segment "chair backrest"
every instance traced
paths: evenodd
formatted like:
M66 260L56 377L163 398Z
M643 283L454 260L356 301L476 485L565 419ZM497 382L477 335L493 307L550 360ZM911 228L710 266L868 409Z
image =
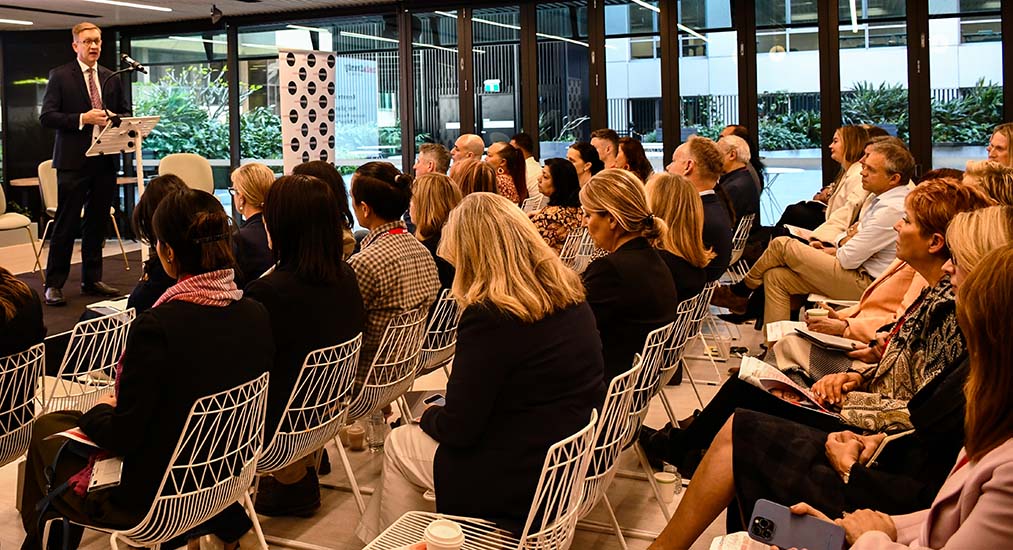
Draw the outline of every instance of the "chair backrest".
M21 456L27 451L31 437L32 426L36 417L35 393L38 379L43 371L44 359L44 344L40 343L22 352L0 358L0 468Z
M577 257L579 248L584 235L587 231L586 227L581 227L570 232L565 240L560 252L560 259L568 266L572 268Z
M627 438L624 445L629 442L630 438L634 437L647 413L650 403L660 379L660 370L664 357L666 346L670 339L674 326L674 321L656 329L648 334L643 350L639 355L641 368L637 376L632 398L633 402L630 411Z
M666 345L662 363L660 368L661 374L656 392L662 388L671 378L683 358L686 344L693 335L689 334L693 325L695 314L699 306L699 294L680 302L677 307L676 317L670 339Z
M740 260L744 251L756 214L750 214L741 218L733 235L732 241L731 256L729 266L733 265Z
M631 369L613 378L609 385L600 417L595 430L589 467L584 482L584 486L578 518L586 516L593 509L612 482L627 435L628 421L636 379L641 367L642 362L636 362Z
M410 388L413 382L425 332L426 308L420 308L403 312L388 323L361 390L349 407L348 420L353 420L364 417L393 402Z
M522 202L522 208L523 212L528 213L534 212L540 210L543 206L543 201L544 195L538 195L540 196L530 197L526 199Z
M576 527L583 489L583 480L590 462L595 429L598 418L597 410L592 410L589 423L574 434L551 446L548 450L536 488L532 506L523 529L518 548L547 549L567 549L571 543Z
M262 449L269 373L265 373L255 379L228 390L204 397L196 401L190 411L151 507L144 519L135 527L117 534L133 546L150 547L173 538L206 521L243 497L243 493L249 489L255 475L257 459Z
M462 311L448 289L444 289L437 300L427 327L422 346L416 376L421 376L439 368L451 362L455 354L457 335L457 329Z
M40 192L44 209L48 210L56 208L58 203L58 188L57 171L52 165L52 160L46 160L39 164L37 170L40 186Z
M706 284L704 288L696 298L697 302L693 318L693 322L690 328L689 338L695 337L700 331L702 323L709 313L710 304L711 298L718 284L717 280Z
M135 318L135 309L130 309L76 324L52 388L46 391L44 411L69 410L87 411L104 396L114 392L115 378L115 368L125 348L129 328Z
M258 474L276 471L324 446L327 441L332 440L340 428L344 409L350 400L362 337L361 333L341 344L312 351L306 357L272 439L265 444L265 449L257 464Z
M213 193L214 189L214 184L212 168L208 160L199 155L191 153L175 153L166 156L160 160L158 169L159 175L173 174L181 178L188 187Z
M0 184L0 216L6 212L6 206L7 202L5 197L5 193L2 184Z

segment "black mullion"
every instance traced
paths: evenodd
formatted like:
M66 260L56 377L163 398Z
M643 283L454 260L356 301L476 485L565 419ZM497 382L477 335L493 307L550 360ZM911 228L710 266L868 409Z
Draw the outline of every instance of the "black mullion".
M457 40L458 48L460 134L475 133L475 95L472 40L471 8L465 7L457 10L457 29L458 35Z
M825 2L820 6L819 17L819 41L821 112L821 149L825 151L832 141L836 129L841 126L842 115L841 102L840 61L839 36L840 32L838 0ZM834 173L838 164L827 155L822 155L822 170L825 175Z
M399 9L397 19L399 43L397 52L400 56L399 69L399 106L401 130L402 164L402 170L406 173L411 173L415 152L414 78L414 58L412 50L412 17L407 9Z
M1003 74L1003 103L1004 121L1013 121L1013 2L1005 1L1001 3L1002 60Z
M521 25L520 48L520 70L521 78L520 82L526 85L517 86L520 90L520 95L522 130L532 137L535 158L539 158L539 143L540 139L538 119L539 112L538 95L538 67L537 44L537 7L533 2L520 5L520 21Z
M681 103L679 65L680 57L680 43L678 29L678 8L676 0L661 1L660 7L661 65L661 90L662 104L663 154L662 165L666 164L672 153L681 141Z
M927 6L920 0L907 0L908 89L909 109L909 148L916 161L916 174L924 173L931 165L932 149L931 108L929 61Z
M604 7L603 0L590 0L587 12L588 17L589 69L589 104L591 129L608 127L608 111L606 85L605 54L605 39L604 34L605 26Z
M229 131L230 139L230 166L233 170L239 167L242 155L241 144L240 119L240 96L238 47L238 27L227 24L226 28L227 38L227 55L226 59L228 91ZM236 209L235 201L232 201L232 217L237 223L240 219L239 213Z
M739 108L739 124L748 128L752 140L759 144L758 125L757 68L756 53L756 11L755 0L733 0L733 23L737 30L738 46Z

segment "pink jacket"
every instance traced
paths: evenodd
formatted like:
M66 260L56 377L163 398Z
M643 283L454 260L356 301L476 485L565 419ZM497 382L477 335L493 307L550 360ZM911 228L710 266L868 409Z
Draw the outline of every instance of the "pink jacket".
M910 266L901 260L895 260L864 292L858 305L837 312L847 323L843 336L850 339L866 342L875 337L876 330L886 324L894 322L917 298L919 294L927 285L927 281Z
M898 532L897 542L892 542L885 533L877 531L866 532L852 545L852 550L919 549L987 550L1013 548L1013 437L987 454L978 463L967 463L952 471L937 495L930 509L899 516L892 516ZM963 449L958 458L958 466L963 461L966 453Z

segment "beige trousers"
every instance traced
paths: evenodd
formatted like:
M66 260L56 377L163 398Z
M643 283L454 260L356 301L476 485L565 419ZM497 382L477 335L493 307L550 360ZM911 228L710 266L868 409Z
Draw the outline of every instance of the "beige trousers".
M772 240L764 253L747 273L745 281L750 288L756 288L763 283L765 292L764 324L790 318L790 300L792 295L805 295L811 293L820 293L833 298L855 300L860 299L865 289L873 282L873 278L863 271L843 269L835 257L790 237L779 237Z

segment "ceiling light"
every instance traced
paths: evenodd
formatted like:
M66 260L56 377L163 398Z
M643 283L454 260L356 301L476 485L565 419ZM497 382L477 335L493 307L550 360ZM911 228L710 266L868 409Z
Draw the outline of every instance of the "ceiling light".
M174 36L167 37L171 40L183 41L192 42L199 42L222 45L227 45L227 41L221 40L215 40L196 37Z
M83 0L87 2L133 8L165 12L172 12L173 10L167 7L157 6L114 0Z
M632 2L657 13L660 13L660 8L649 4L642 0L631 0Z
M332 32L328 29L320 28L304 26L300 25L290 24L285 27L295 30L303 30L311 32L326 33Z
M850 11L852 26L852 32L857 33L859 32L857 12L856 5L856 0L850 0Z
M394 43L399 43L398 40L389 38L346 31L340 31L338 35L343 36L371 40Z
M33 22L29 21L20 20L12 19L0 19L0 24L8 24L15 25L30 26L34 24Z

